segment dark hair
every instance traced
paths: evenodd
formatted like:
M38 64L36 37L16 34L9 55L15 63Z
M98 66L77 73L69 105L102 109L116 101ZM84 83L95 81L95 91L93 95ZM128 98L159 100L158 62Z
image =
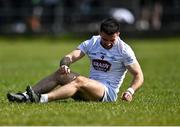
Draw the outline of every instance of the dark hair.
M100 32L104 32L109 35L111 35L115 33L120 31L120 26L118 22L119 21L114 20L116 19L110 18L106 18L108 19L103 20L100 26Z

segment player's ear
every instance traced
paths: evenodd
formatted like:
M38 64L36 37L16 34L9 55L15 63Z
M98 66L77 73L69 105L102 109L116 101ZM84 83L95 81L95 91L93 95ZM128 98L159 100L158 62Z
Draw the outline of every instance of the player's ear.
M115 33L118 35L116 36L120 36L120 32Z

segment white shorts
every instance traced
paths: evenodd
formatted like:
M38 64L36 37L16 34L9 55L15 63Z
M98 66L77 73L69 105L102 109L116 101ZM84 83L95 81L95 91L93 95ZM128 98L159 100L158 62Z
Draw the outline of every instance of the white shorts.
M102 102L113 102L117 100L117 93L111 88L109 83L107 82L101 82L103 85L105 89L104 95L102 99Z

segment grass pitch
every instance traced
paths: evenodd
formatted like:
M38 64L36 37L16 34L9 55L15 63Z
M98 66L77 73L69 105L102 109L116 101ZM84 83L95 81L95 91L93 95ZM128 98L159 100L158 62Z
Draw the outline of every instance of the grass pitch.
M47 125L51 126L56 125L132 125L180 125L180 86L179 82L180 76L180 38L149 39L139 39L125 40L134 50L144 72L145 80L143 87L135 94L134 99L130 104L119 99L117 102L111 103L81 102L76 102L71 99L43 104L27 104L9 103L6 98L6 93L10 91L16 92L24 90L28 84L33 84L45 76L47 76L58 68L60 58L78 46L83 39L68 39L64 40L60 39L42 38L0 38L0 114L0 125ZM72 70L76 71L83 75L88 76L89 62L87 58L85 58L72 65ZM128 74L120 90L119 97L122 91L126 90L131 80L131 76Z

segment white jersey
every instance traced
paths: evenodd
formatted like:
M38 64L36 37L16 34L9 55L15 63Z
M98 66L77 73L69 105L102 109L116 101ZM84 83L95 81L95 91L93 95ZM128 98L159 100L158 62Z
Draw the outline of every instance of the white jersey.
M87 40L80 44L78 47L81 51L88 55L89 58L91 62L89 63L91 64L90 71L90 76L89 78L102 82L102 83L106 82L110 85L107 87L111 87L117 94L119 91L119 87L120 87L122 83L124 78L127 71L126 66L134 63L137 62L136 58L133 51L132 50L128 45L119 38L118 39L117 38L115 43L111 49L107 49L103 48L101 44L100 45L101 40L101 36L94 36L89 40Z

